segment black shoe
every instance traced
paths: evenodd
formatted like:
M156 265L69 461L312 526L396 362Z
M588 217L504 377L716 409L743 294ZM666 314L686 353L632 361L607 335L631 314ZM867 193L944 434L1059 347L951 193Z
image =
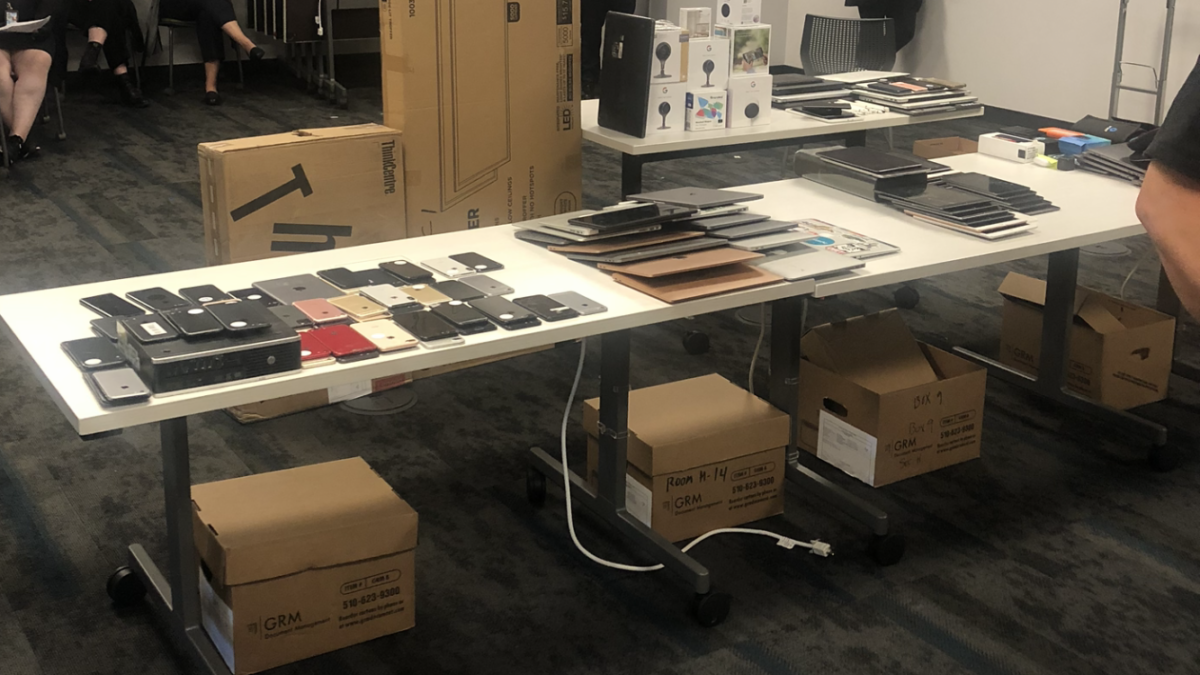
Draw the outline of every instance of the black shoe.
M102 44L93 41L88 43L80 60L78 71L82 72L99 71L98 60L102 50Z
M16 135L10 135L7 140L7 144L10 157L8 163L10 166L19 160L26 160L36 157L40 151L40 147L38 147Z
M211 106L218 106L223 104L223 98L219 93L214 91L205 92L204 103Z
M260 47L257 46L249 51L249 57L251 61L258 61L262 60L265 56L265 51Z
M123 103L128 106L138 108L144 108L149 106L149 102L145 98L128 72L116 76L116 83Z

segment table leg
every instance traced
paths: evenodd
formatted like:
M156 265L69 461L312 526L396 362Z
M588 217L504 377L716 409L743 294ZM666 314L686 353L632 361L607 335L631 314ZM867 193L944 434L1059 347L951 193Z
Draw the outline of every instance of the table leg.
M847 147L862 147L867 145L867 131L858 131L856 132L848 132L845 136L844 142Z
M1164 269L1160 269L1156 307L1158 311L1176 318L1176 345L1180 344L1178 337L1183 321L1187 316L1187 312L1183 309L1182 304ZM1172 373L1189 380L1200 383L1200 369L1177 360L1173 361Z
M642 193L642 173L643 161L641 157L622 153L621 169L621 198L624 199L630 195Z

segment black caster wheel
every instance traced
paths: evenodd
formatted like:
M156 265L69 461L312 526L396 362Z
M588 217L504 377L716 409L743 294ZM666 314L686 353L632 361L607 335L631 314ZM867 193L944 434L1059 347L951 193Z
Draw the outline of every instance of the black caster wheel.
M909 286L903 286L894 292L894 300L895 304L898 308L908 310L916 308L920 301L920 295L916 288Z
M729 594L711 591L708 593L696 594L692 603L692 612L694 617L701 626L711 628L723 623L728 616L730 611L732 599Z
M535 507L540 507L544 506L547 495L546 476L532 466L527 469L526 484L528 502Z
M146 592L143 582L129 566L120 566L109 578L106 585L107 593L115 605L119 607L130 607L141 603Z
M892 534L886 535L874 535L868 546L868 553L877 564L884 567L895 565L903 558L906 547L906 542L903 536Z
M1161 472L1168 472L1173 470L1178 467L1182 459L1182 450L1175 444L1170 443L1160 446L1153 446L1150 451L1148 459L1151 467L1155 470Z
M689 330L683 335L682 342L684 348L687 353L691 355L701 355L707 353L710 348L710 340L708 334L694 330Z

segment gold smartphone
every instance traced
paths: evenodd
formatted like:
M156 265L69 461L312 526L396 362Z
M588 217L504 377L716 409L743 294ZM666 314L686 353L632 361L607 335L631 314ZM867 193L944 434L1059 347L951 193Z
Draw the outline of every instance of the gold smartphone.
M351 328L367 339L378 348L380 352L385 353L415 348L420 343L417 339L390 320L385 319L352 324Z
M400 289L424 305L431 306L449 302L452 298L438 291L427 284L416 284L409 286L405 286Z
M389 316L387 308L367 298L357 294L352 294L329 299L329 302L343 311L357 321L364 321Z

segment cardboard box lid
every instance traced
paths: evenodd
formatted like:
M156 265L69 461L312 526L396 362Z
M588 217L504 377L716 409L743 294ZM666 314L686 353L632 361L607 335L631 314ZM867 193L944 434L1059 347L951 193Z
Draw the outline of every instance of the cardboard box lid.
M1102 334L1109 334L1125 330L1126 326L1121 321L1107 306L1103 295L1082 287L1077 287L1075 301L1075 315L1096 332ZM1004 297L1044 307L1047 282L1010 271L998 289Z
M676 472L787 445L790 431L788 415L717 374L631 391L629 398L628 425L632 444L643 444L648 452L629 452L629 462L650 476ZM600 399L594 398L584 402L584 425L588 433L598 437Z
M398 135L399 131L377 124L370 123L358 125L311 129L302 129L284 133L198 144L200 152L220 154L248 150L257 150L273 147L320 142L337 139L367 137L379 135Z
M223 585L237 585L412 550L417 544L417 514L362 458L355 458L193 486L192 497L195 515L208 538L216 546L202 547L205 562Z
M877 394L882 394L937 381L937 376L899 312L894 309L816 327L808 332L801 341L802 355L815 365L839 375Z

